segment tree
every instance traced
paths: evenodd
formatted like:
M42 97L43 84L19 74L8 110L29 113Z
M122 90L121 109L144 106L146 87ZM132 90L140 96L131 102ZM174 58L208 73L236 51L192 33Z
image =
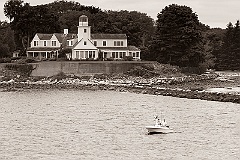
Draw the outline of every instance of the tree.
M153 41L152 46L152 52L155 52L157 56L157 61L161 63L168 63L173 65L177 65L181 67L197 67L204 62L203 45L201 31L202 26L198 19L198 16L194 13L190 7L173 4L168 6L167 6L158 14L156 34Z
M240 23L238 19L234 27L231 21L227 26L227 27L223 40L221 51L215 54L216 58L217 58L215 68L221 70L239 70L240 68L239 66L240 62Z
M0 20L0 56L1 58L5 57L9 57L11 52L13 52L16 48L14 41L14 34L13 30L11 30L9 23L5 22L1 22Z
M26 50L27 47L29 47L30 40L37 32L46 33L51 33L58 32L58 23L55 23L59 20L58 19L48 8L42 5L43 6L31 6L27 3L22 2L24 1L18 0L11 0L6 2L4 6L4 10L5 16L9 18L11 27L14 31L15 35L15 40L18 48L22 50Z
M210 28L204 31L203 31L204 45L205 59L205 63L208 68L214 68L217 58L216 60L216 55L221 52L225 30L220 28L214 28L210 29Z
M77 28L76 26L78 25L79 17L80 16L84 14L88 16L89 22L90 27L91 25L91 32L93 33L126 34L128 38L128 43L131 45L146 47L148 46L154 32L154 23L153 19L149 17L144 13L142 13L134 11L128 12L130 11L111 11L92 13L88 11L76 11L72 10L74 11L69 11L65 12L60 16L59 21L60 26L63 31L64 28L68 28L70 32L77 33Z

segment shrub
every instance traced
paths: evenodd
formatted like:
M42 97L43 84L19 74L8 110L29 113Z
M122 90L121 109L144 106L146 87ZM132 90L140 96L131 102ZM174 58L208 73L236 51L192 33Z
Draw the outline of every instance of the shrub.
M133 59L133 57L131 56L125 56L122 58L126 61L132 61Z
M11 57L11 60L17 60L21 59L21 57Z
M94 78L99 79L105 79L109 76L106 74L96 74L95 73Z
M110 57L111 58L106 58L107 61L114 61L114 58Z
M49 61L56 61L56 58L49 58Z
M1 58L0 61L0 63L11 63L11 58Z
M34 69L33 66L34 65L28 64L6 64L5 67L6 69L15 71L19 73L19 74L23 76L27 76L29 77Z
M63 72L59 72L59 73L53 76L52 75L52 79L57 79L58 81L63 79L67 78L67 75Z
M141 66L135 66L134 68L129 70L127 73L128 75L135 76L148 77L149 78L154 76L154 73L145 68Z
M29 58L31 57L27 58L22 58L17 60L17 63L20 64L33 63L38 62L33 58Z
M65 57L66 58L62 57L64 58L59 58L55 59L58 61L67 61L69 60Z
M153 71L154 69L154 65L152 64L146 64L142 65L142 67L148 70Z

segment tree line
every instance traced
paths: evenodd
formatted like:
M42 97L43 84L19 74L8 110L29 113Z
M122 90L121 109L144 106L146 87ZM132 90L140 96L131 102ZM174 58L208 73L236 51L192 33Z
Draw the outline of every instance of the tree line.
M156 22L145 13L134 11L128 11L124 10L118 11L111 11L113 10L104 11L99 8L92 6L84 6L77 2L57 1L43 5L33 6L20 0L10 0L5 3L4 8L5 16L9 18L10 24L3 22L0 23L0 32L4 31L5 35L0 34L0 56L3 57L7 55L6 52L10 52L16 49L21 50L23 54L29 46L30 41L36 33L61 33L66 27L70 33L77 33L78 17L84 14L88 16L90 25L93 33L114 33L118 34L122 33L127 35L129 45L135 45L141 49L141 59L146 60L154 60L163 63L189 68L193 67L202 68L214 68L223 70L228 69L240 69L238 65L240 60L239 52L240 50L240 31L239 20L234 26L229 22L227 29L211 28L198 20L198 15L192 11L191 7L174 4L167 6L158 13ZM4 36L9 37L8 41L4 40Z

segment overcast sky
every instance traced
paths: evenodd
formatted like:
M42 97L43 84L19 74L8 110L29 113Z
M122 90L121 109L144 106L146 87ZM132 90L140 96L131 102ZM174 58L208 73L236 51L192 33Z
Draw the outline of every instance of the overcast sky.
M166 6L173 4L185 5L192 8L193 12L196 12L199 18L200 22L210 26L212 28L218 27L222 28L226 28L226 25L231 21L234 25L240 18L240 0L75 0L75 2L78 2L83 5L99 7L100 9L107 10L115 10L115 11L119 10L138 11L144 13L156 20L157 18L157 14ZM42 4L47 4L52 2L55 0L22 0L25 2L30 3L31 6ZM3 11L5 0L1 0L0 5L0 20L7 20L5 16Z

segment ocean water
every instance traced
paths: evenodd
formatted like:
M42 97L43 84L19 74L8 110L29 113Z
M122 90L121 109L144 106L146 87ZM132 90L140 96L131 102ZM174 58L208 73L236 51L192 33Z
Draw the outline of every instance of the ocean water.
M0 160L78 160L99 159L150 160L154 159L173 160L240 160L240 105L231 103L178 98L172 97L109 91L55 90L36 91L13 92L0 92ZM145 126L154 124L154 115L163 115L170 127L174 129L174 133L148 135Z

